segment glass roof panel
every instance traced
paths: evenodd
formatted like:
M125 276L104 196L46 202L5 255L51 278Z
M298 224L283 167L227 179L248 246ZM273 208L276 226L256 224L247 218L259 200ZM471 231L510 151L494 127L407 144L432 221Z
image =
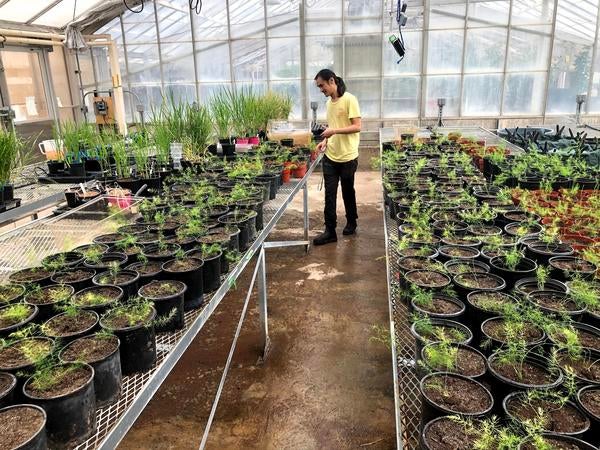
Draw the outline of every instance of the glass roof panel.
M83 15L92 9L104 2L104 0L63 0L47 12L33 22L33 24L62 28L72 21L74 16L77 18Z
M56 0L36 0L35 4L35 8L32 8L30 3L25 8L22 0L10 0L9 2L0 8L0 20L3 20L22 23L26 22L54 2Z

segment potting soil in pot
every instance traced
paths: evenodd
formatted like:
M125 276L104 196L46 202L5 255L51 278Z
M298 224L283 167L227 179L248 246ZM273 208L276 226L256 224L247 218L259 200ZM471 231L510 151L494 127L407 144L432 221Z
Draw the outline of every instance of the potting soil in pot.
M465 414L478 414L483 413L489 409L492 405L492 400L488 392L480 385L470 380L450 375L443 375L441 374L427 379L423 386L423 393L430 401L450 411Z
M519 422L539 420L541 411L542 413L544 431L570 434L584 431L590 424L586 418L573 404L567 403L563 405L541 399L529 399L525 396L517 395L510 398L506 405L508 413L514 417Z
M0 410L0 430L3 430L0 434L0 448L5 449L19 449L43 429L46 422L44 411L34 407L24 405L20 405L9 408ZM45 437L40 444L44 445L46 442Z

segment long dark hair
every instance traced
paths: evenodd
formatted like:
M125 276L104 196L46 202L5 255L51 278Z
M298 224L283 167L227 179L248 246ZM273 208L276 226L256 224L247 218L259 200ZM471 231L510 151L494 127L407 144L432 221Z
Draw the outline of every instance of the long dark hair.
M346 91L346 86L344 80L340 77L335 74L332 70L328 69L321 69L317 74L314 79L320 78L325 81L328 81L333 78L337 85L337 92L339 97L343 96Z

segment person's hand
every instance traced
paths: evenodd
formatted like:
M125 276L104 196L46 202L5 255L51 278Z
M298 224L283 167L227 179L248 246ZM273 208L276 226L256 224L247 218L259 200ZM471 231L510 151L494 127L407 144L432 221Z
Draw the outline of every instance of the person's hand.
M322 140L324 141L319 142L316 147L316 151L319 153L323 153L326 149L327 145L327 141L326 140Z
M330 128L327 128L322 132L321 137L327 138L332 137L335 133L334 129Z

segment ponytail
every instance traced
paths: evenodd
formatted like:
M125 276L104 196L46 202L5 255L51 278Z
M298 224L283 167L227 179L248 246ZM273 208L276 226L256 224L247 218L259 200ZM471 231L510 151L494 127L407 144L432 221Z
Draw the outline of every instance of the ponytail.
M346 86L344 80L340 77L339 76L335 78L337 86L337 90L338 94L339 97L343 96L346 91Z
M339 97L343 96L346 91L346 86L344 80L340 77L335 74L332 70L328 69L323 69L318 72L314 79L320 78L325 81L328 81L333 78L336 83L337 87L337 92Z

